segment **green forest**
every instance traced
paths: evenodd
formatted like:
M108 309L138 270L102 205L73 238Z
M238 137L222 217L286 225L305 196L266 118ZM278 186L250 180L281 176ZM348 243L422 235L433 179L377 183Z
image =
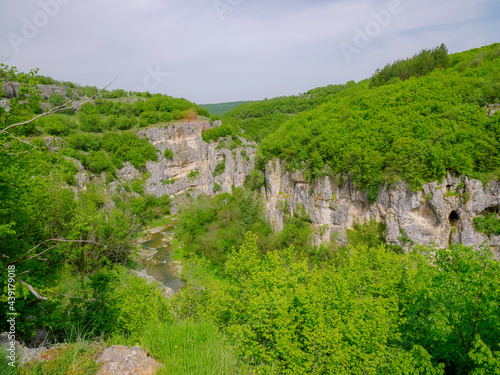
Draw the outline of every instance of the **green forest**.
M298 95L244 103L221 116L222 125L203 132L203 140L233 149L242 145L241 137L257 143L256 168L247 178L244 186L222 194L214 185L214 197L203 195L185 201L173 216L170 196L158 197L145 193L146 163L160 160L160 150L136 133L143 128L165 127L191 121L216 121L219 115L185 99L165 95L83 87L1 65L0 82L20 82L19 96L9 100L9 111L0 107L0 258L1 311L0 332L9 332L8 310L15 300L17 340L29 343L37 327L46 327L53 347L49 356L12 368L3 354L0 358L1 374L96 374L98 354L111 345L139 345L163 365L157 374L472 374L500 374L500 265L488 247L469 248L457 243L445 248L412 244L409 252L385 242L385 225L372 220L358 223L347 230L348 243L313 244L311 220L303 209L286 218L282 232L274 232L265 217L263 196L257 193L265 184L265 169L270 161L279 158L289 170L302 170L309 181L324 175L349 180L367 192L370 202L377 201L379 187L405 181L416 191L426 182L443 179L447 173L487 181L500 179L500 112L489 117L485 105L500 104L500 44L496 44L451 55L443 45L387 65L365 80L313 89ZM138 268L135 242L147 229L175 222L172 258L182 263L184 288L170 299L164 298L159 287L130 273ZM477 230L494 236L500 233L498 211L473 220ZM119 180L115 171L129 161L143 176L128 182ZM62 85L66 95L54 94L42 101L37 83ZM85 191L77 189L81 167L94 176ZM9 294L9 272L16 273L15 299ZM171 160L174 153L167 149L162 155ZM226 165L220 164L213 175L222 173ZM51 110L55 113L29 121Z

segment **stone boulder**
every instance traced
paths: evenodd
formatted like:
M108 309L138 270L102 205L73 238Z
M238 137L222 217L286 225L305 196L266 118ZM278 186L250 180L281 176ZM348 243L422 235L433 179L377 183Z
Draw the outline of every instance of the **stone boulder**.
M131 348L119 345L116 345L104 350L101 354L97 362L103 364L99 371L95 375L154 375L162 365L149 356L143 349L138 346Z

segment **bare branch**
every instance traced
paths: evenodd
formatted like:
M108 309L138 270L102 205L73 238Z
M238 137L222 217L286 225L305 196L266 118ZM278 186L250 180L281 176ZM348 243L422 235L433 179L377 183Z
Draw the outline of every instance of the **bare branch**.
M39 148L34 146L29 143L21 140L10 133L6 131L11 128L29 124L43 117L72 108L71 104L75 101L72 98L71 100L58 106L51 109L49 111L39 115L29 120L23 122L10 125L2 130L1 131L17 139L34 147ZM82 103L80 104L82 105L86 104L92 100L103 91L116 81L117 77L115 77L110 83L103 88L98 91L92 96Z
M41 296L31 285L23 281L18 279L19 282L28 287L28 288L35 297L37 297L38 300L48 300L48 298L46 297Z
M30 143L19 138L8 132L5 129L0 131L3 132L16 139L28 145L36 148L38 149L40 148Z
M50 239L40 243L25 253L25 254L18 258L13 262L9 263L9 265L18 263L39 247L46 243L51 241L55 242L74 243L87 243L94 244L99 246L103 246L105 247L106 245L101 244L94 241L86 240L76 240L56 239ZM57 246L58 245L55 245L51 247L38 254L38 253L25 260L26 261L31 260L31 259L40 257L40 256L53 248Z

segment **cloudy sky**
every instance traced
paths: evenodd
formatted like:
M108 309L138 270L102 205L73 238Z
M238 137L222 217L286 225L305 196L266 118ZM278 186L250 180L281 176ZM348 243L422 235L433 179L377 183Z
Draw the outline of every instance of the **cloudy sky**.
M193 0L0 0L0 60L23 70L39 68L40 74L85 85L104 86L118 76L111 88L136 89L187 98L200 104L242 100L253 100L301 93L315 87L367 78L378 68L396 59L408 57L424 48L430 48L445 43L452 53L500 41L500 1L496 0Z

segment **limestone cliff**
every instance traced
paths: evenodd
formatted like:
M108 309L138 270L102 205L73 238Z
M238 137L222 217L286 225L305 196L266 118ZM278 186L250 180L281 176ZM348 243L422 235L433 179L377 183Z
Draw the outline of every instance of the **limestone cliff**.
M473 225L474 217L490 212L498 212L500 205L500 182L493 181L483 186L482 182L465 177L457 178L449 176L441 182L434 182L423 185L423 190L417 192L410 190L407 184L403 183L381 189L378 200L372 204L368 203L367 194L349 182L337 183L333 178L325 177L309 183L300 172L293 173L284 171L280 162L276 160L267 164L266 173L266 215L276 230L282 230L284 217L303 207L312 220L315 231L315 243L333 240L345 242L345 232L354 222L372 218L385 222L387 229L387 243L405 246L403 238L419 244L428 244L433 243L445 248L451 243L460 242L467 246L479 245L485 242L498 254L500 242L500 236L487 236L476 231Z
M220 122L211 123L207 122L197 122L180 124L167 127L150 128L141 130L137 133L139 137L148 139L160 152L159 162L148 162L146 167L149 177L145 183L145 192L159 196L168 195L172 197L178 196L191 189L193 195L203 194L214 195L214 187L216 183L220 186L219 192L231 192L232 186L242 187L246 177L254 168L254 159L256 144L243 141L243 147L232 150L217 147L218 143L207 143L202 140L202 132L214 126L220 126ZM119 178L125 180L140 178L142 174L127 163L125 167L117 172ZM214 173L216 166L224 162L224 169L218 176ZM167 148L173 152L173 159L164 158L164 153Z

